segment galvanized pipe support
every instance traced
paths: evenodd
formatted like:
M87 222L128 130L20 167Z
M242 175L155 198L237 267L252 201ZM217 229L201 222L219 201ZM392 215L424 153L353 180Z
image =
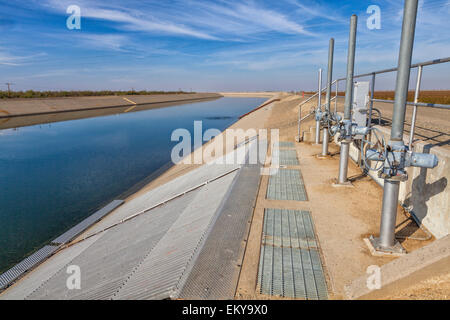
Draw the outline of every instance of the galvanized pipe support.
M395 230L399 191L399 185L401 180L407 179L405 168L405 150L403 140L403 136L406 107L414 39L418 5L418 0L406 0L404 10L403 22L397 76L394 109L391 133L391 140L387 146L393 150L388 150L390 159L385 159L386 164L383 173L385 176L383 200L380 229L380 237L371 239L372 245L378 250L390 253L400 253L404 250L399 247L395 237ZM390 171L386 172L388 166Z

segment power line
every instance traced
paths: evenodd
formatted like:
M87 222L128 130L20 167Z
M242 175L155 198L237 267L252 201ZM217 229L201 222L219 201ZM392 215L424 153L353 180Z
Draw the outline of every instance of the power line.
M11 86L16 84L12 83L6 82L8 83L4 83L8 86L8 97L12 96L11 95Z

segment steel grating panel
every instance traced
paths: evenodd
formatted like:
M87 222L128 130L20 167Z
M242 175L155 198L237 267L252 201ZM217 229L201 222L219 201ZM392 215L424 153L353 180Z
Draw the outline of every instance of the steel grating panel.
M52 241L52 243L59 244L64 244L69 242L84 231L97 222L103 218L108 214L124 203L124 200L114 200L106 206L96 212L63 234L59 236L59 237Z
M300 170L296 169L271 169L271 174L269 180L267 191L266 198L270 200L286 200L303 201L307 201L307 197L306 192Z
M244 240L247 234L258 190L255 186L259 185L260 173L260 166L246 166L242 168L234 184L229 196L225 201L217 221L210 233L192 270L178 298L184 299L221 300L234 298L239 276L245 245Z
M207 232L214 222L221 202L236 176L235 172L203 187L191 204L187 205L179 219L173 225L143 261L134 270L124 285L115 296L114 299L159 299L176 297L181 289L198 255Z
M38 290L27 298L32 299L56 299L93 300L111 299L125 282L127 278L136 266L140 264L178 218L186 205L191 202L199 191L194 191L186 195L148 213L137 217L113 228L103 233L101 237L86 250L72 260L70 264L79 266L82 274L81 281L81 290L68 290L65 284L67 275L63 269Z
M63 268L69 264L73 259L86 249L102 235L98 235L60 251L45 261L41 264L24 278L17 282L0 296L0 300L23 300L33 292L48 281L53 276Z
M265 209L264 223L258 275L258 286L261 294L304 299L319 300L327 299L328 293L317 242L310 213L306 211L302 211L275 209Z
M0 289L2 289L9 285L15 280L22 275L39 264L55 252L59 248L56 246L45 246L25 259L21 262L10 269L0 276Z
M288 149L286 150L279 150L279 161L280 165L290 166L294 166L299 165L299 162L297 156L296 150L292 150Z
M294 143L293 142L289 142L281 141L279 143L279 147L284 148L292 148L294 147Z
M34 253L12 268L12 269L25 271L29 270L37 264L44 260L46 258L58 249L58 247L54 246L44 246L44 247Z
M15 280L25 273L26 272L22 270L18 270L10 269L4 273L0 275L0 289L6 288L9 285Z

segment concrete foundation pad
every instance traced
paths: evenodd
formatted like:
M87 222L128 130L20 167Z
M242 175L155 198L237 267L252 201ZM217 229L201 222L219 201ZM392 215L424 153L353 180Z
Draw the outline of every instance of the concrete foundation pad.
M334 178L332 185L333 187L340 188L354 188L354 185L349 181L348 181L344 183L338 183L336 178L335 180Z
M401 244L397 242L395 248L396 246L396 250L390 251L383 251L377 250L374 246L372 242L369 238L363 238L364 242L367 246L369 249L370 253L374 256L381 257L385 256L392 257L398 257L406 255L406 251L402 248Z

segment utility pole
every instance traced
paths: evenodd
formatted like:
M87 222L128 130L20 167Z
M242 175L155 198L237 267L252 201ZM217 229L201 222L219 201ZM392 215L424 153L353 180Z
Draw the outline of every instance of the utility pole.
M4 83L8 86L8 97L11 97L11 86L15 84L13 83L6 82L8 83Z

